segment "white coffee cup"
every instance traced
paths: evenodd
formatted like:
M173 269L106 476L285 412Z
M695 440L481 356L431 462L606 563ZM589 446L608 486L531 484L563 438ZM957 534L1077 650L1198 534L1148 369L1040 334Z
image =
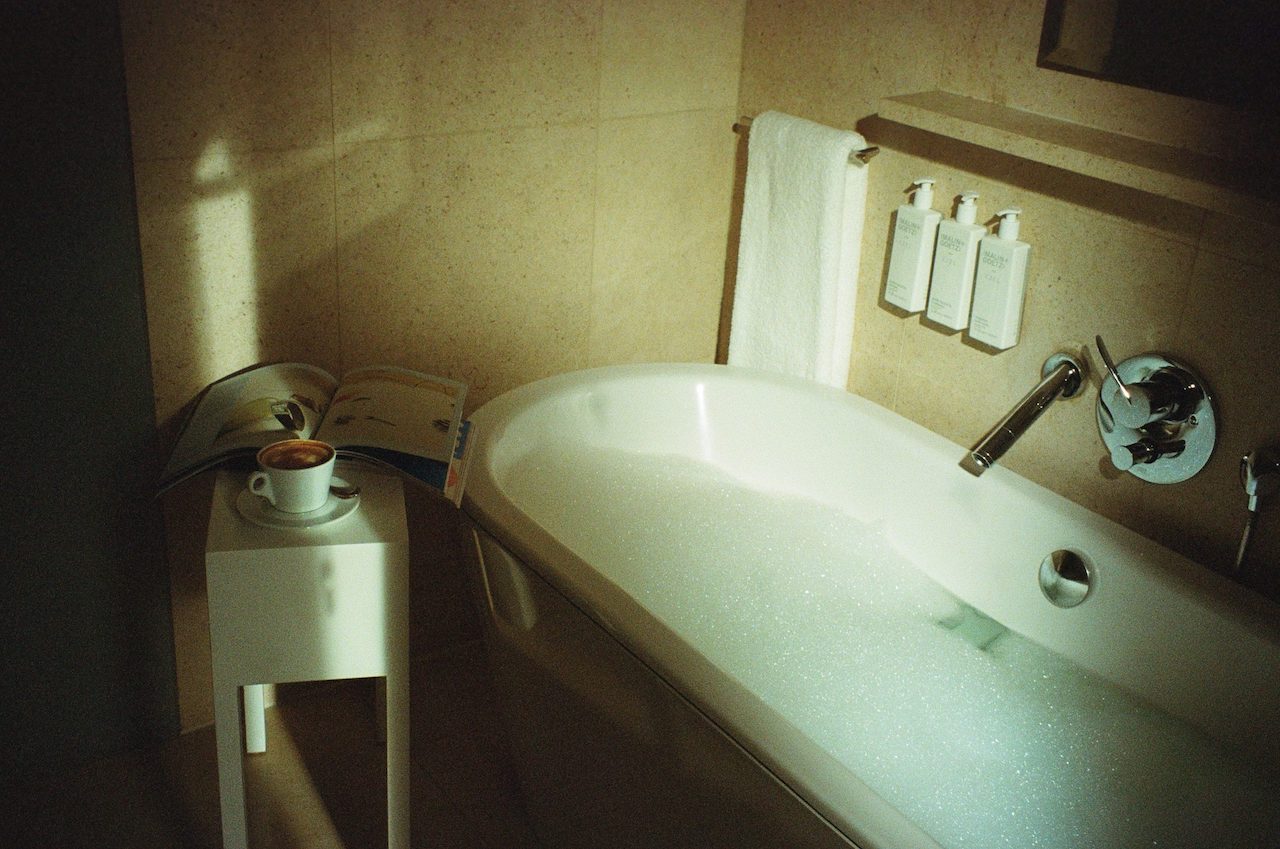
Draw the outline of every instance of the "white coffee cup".
M287 513L303 513L321 509L328 500L335 462L336 452L333 446L321 441L306 439L289 439L276 442L262 448L256 456L260 470L251 474L248 485L250 491L268 500L276 510Z

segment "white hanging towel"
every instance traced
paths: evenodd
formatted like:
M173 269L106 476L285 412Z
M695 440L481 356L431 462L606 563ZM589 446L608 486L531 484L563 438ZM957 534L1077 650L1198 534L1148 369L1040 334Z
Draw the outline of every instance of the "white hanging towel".
M737 273L727 363L800 376L844 389L847 384L852 343L855 294L867 189L867 166L850 156L868 146L860 134L771 111L755 117L750 128Z

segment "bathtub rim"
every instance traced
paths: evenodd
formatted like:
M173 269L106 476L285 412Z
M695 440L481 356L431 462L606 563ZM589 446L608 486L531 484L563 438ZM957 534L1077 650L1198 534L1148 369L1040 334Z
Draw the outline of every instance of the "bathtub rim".
M678 690L819 813L857 844L865 847L904 846L940 849L940 845L817 745L792 728L790 738L778 731L789 727L735 679L717 668L599 570L588 564L509 500L484 467L489 439L498 439L513 416L541 399L604 379L678 375L756 381L828 394L835 401L867 406L934 440L954 446L957 463L966 450L939 435L858 395L765 372L722 365L690 364L645 364L601 367L556 375L512 390L484 405L472 418L477 448L462 505L470 519L574 604L649 667ZM1167 552L1178 563L1190 564L1196 572L1178 567L1162 578L1174 588L1261 636L1266 642L1280 647L1279 606L1111 520L1106 520L1121 534ZM1002 467L995 467L982 480L993 483L1009 476L1047 493L1078 511L1092 512Z
M511 421L514 414L545 397L607 378L628 380L672 374L767 383L789 390L827 395L834 403L857 405L870 415L889 418L915 436L954 449L957 468L968 449L910 419L867 398L845 390L762 370L722 364L692 363L643 363L600 366L560 373L523 384L486 402L471 415L471 440L474 450L460 507L471 516L485 510L477 498L477 491L491 504L496 499L514 508L483 467L491 439ZM1169 557L1169 566L1158 578L1173 590L1233 622L1280 650L1280 600L1270 600L1209 567L1016 473L1000 464L985 472L982 480L997 486L1013 485L1041 492L1070 512L1091 515L1107 523L1124 542L1158 550ZM503 527L539 532L544 530L518 508L506 512L503 518L514 523Z

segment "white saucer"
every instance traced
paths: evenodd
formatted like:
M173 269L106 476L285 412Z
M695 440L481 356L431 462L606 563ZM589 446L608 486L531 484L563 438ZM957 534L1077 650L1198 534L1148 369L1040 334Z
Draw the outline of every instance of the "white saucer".
M264 498L253 493L246 488L239 493L236 500L237 510L245 519L260 526L281 529L311 528L335 522L355 512L360 502L359 494L351 498L339 498L331 493L323 507L304 513L288 513L277 510ZM335 476L332 480L333 486L349 486L347 482Z

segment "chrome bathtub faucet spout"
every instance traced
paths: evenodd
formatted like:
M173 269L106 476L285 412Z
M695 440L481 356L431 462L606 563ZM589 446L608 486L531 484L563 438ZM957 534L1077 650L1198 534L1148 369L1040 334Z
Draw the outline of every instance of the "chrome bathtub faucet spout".
M1057 353L1050 357L1043 366L1040 383L1019 401L1017 405L981 439L961 465L977 477L997 462L1003 455L1026 431L1035 420L1059 397L1068 398L1078 395L1085 384L1087 369L1082 360L1066 353Z

